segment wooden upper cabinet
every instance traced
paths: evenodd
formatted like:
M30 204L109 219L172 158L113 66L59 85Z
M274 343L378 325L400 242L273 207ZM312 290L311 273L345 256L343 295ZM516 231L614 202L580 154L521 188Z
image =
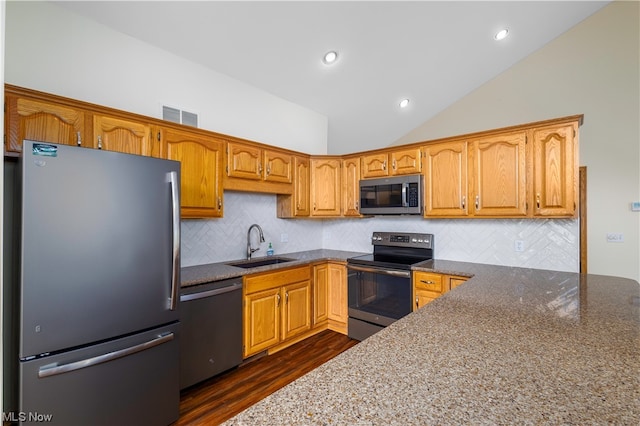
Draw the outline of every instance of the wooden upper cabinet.
M194 133L187 130L179 130L167 128L162 130L163 157L181 162L181 209L182 217L194 217L198 218L223 216L222 161L224 150L224 141L219 140Z
M93 117L93 140L95 148L131 154L151 156L151 145L150 141L151 133L151 125L148 123L136 121L104 115L95 114Z
M391 175L416 174L421 172L421 148L411 148L407 149L394 151L390 153Z
M310 161L308 157L294 156L293 161L293 191L291 195L278 195L277 202L277 214L279 218L308 217L310 214Z
M362 178L384 177L389 175L388 166L388 157L387 153L377 153L373 154L363 155L361 158L361 168Z
M424 149L425 195L425 217L452 216L466 216L468 212L468 191L467 166L468 150L466 141L454 141L427 145Z
M472 199L468 200L469 206L475 216L526 216L527 212L526 203L526 132L519 132L491 135L470 141L470 165L471 195Z
M292 183L292 177L293 159L292 155L280 151L268 150L263 150L263 165L264 163L263 177L265 181L288 183Z
M360 157L351 157L342 159L342 196L343 216L361 216L359 209L360 195L359 189L360 173Z
M369 178L408 174L416 174L421 172L421 151L419 147L397 150L389 152L366 154L361 157L361 170L362 178Z
M237 142L227 142L227 160L226 173L223 185L225 189L245 191L279 193L292 194L294 156L289 152L282 150L264 148L257 144Z
M577 122L563 125L538 128L532 130L534 164L533 165L533 196L534 216L574 216L577 212L577 181L576 176L578 168L576 151L577 137Z
M87 138L87 130L86 117L90 120L91 114L87 114L83 109L66 106L18 96L6 93L6 101L5 132L7 132L6 145L6 152L22 153L22 143L24 139L70 145L80 145L91 146L91 138Z
M311 158L311 187L310 191L311 197L311 216L341 216L341 198L340 194L341 188L341 162L340 158Z
M262 150L254 146L244 144L229 142L227 145L227 176L237 178L256 180L262 180Z

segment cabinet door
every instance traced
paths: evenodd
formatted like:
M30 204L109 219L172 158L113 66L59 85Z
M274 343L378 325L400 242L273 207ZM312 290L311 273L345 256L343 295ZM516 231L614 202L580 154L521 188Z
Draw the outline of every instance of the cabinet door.
M90 117L90 113L85 114L84 110L19 97L7 94L6 103L6 109L5 131L8 136L5 143L7 152L22 152L22 143L24 139L71 145L84 145L91 146L90 140L86 138L85 120L86 114Z
M292 174L293 158L291 155L276 151L264 150L263 159L264 168L263 172L265 181L288 183L292 183Z
M471 151L470 179L472 180L472 200L469 200L474 216L526 216L526 165L525 161L526 143L526 132L517 132L490 136L475 140L470 143Z
M451 142L428 145L425 148L425 216L429 217L446 216L467 216L467 192L468 188L467 173L467 142L460 142Z
M577 124L570 124L566 125L537 129L533 130L534 168L534 216L572 216L576 215L577 193L577 156L575 151L577 132Z
M440 294L427 291L419 290L415 291L414 311L424 306L434 300L440 296Z
M381 153L377 154L372 154L361 157L361 168L362 178L383 177L389 175L388 164L388 157L387 153Z
M165 158L181 162L181 209L182 217L223 217L222 171L221 170L224 142L209 137L205 137L191 132L171 129L166 129L162 131L166 153Z
M302 282L287 285L282 287L282 296L284 300L282 307L283 311L282 326L282 339L285 340L302 333L311 329L311 286L310 279Z
M231 177L255 180L262 180L262 150L256 147L243 144L229 142L227 146L227 176Z
M346 332L348 317L347 284L347 273L346 266L341 264L328 263L328 318L331 322L330 327L336 331ZM335 329L336 326L341 326L340 329Z
M330 277L329 276L329 264L323 264L314 266L313 293L313 325L315 326L328 320L328 289Z
M413 148L404 150L395 151L390 154L391 164L391 172L393 175L416 174L421 172L421 153L420 148Z
M344 216L361 216L359 210L359 199L360 195L359 191L360 169L360 158L357 157L344 159L342 165L342 171L343 199L342 203Z
M453 289L466 282L468 278L462 277L452 276L448 276L449 286L449 290Z
M295 166L294 175L294 193L293 198L294 204L295 216L310 216L310 163L308 158L299 157L295 157L294 162Z
M245 296L244 303L244 338L243 357L247 357L260 352L279 343L281 339L280 328L280 307L282 300L280 287L258 292Z
M151 155L151 147L150 143L151 127L148 123L101 115L94 115L93 120L93 130L95 146L99 149L146 156Z
M340 194L341 186L341 175L340 171L341 159L311 159L311 188L312 216L340 216L341 212Z

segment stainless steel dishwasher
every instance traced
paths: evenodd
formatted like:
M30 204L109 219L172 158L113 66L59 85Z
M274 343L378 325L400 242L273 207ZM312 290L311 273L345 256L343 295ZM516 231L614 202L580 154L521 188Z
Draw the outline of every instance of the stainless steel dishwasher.
M181 330L180 339L180 388L183 389L239 365L242 361L242 277L224 280L183 288L181 292L180 303Z

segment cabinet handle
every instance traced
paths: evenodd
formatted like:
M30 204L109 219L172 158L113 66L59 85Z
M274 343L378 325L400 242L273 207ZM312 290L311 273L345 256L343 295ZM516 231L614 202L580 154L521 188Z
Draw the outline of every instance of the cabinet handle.
M277 295L276 293L277 301L277 305L275 306L279 307L280 305L281 297L279 293Z
M393 170L396 170L396 163L395 158L392 162L392 166Z
M315 201L313 204L313 210L316 211L317 209Z
M222 206L222 202L221 197L218 197L218 210L221 210Z
M466 201L466 197L464 194L462 197L462 209L465 209Z
M416 308L417 309L419 309L419 298L416 296L415 300Z
M383 163L382 168L384 170L386 170L387 165L386 162L387 164L386 159Z
M266 172L267 176L269 176L271 171L270 167L270 163L269 165L268 163Z
M537 209L540 209L540 195L538 192L536 195L536 203Z
M258 174L261 175L262 173L263 167L262 169L262 165L260 162L258 165Z
M161 141L161 133L159 130L157 133L157 141Z
M77 132L77 146L81 146L82 145L81 134L80 132Z
M435 284L435 282L430 280L421 280L419 281L425 284Z
M288 304L289 300L289 297L288 292L285 292L285 304Z
M475 200L475 209L478 210L479 210L479 195L476 195Z
M102 149L102 142L101 135L98 135L97 140L98 138L98 149Z

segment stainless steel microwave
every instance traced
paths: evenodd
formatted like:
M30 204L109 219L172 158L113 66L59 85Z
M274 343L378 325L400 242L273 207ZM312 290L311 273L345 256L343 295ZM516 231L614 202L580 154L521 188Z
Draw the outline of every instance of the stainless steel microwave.
M423 211L423 179L422 175L408 175L402 176L384 178L360 180L359 184L360 190L360 213L366 215L403 215L420 215Z

